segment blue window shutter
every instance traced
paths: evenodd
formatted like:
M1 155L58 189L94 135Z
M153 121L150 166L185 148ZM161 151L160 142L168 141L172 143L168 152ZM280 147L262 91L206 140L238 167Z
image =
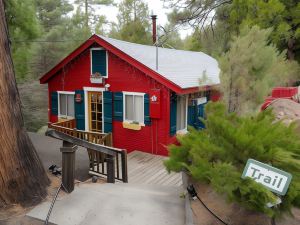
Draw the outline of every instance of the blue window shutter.
M188 116L187 121L189 126L195 126L196 118L196 109L195 105L190 105L192 106L188 106Z
M104 91L103 94L104 118L104 132L107 133L112 132L112 92L106 91Z
M176 94L172 94L174 95L171 95L170 102L170 135L172 135L176 134L176 128L177 106L177 98Z
M205 107L206 103L203 104L197 105L196 112L196 120L195 127L198 129L204 129L205 127L204 123L199 119L204 119L205 117Z
M150 95L146 94L144 96L144 124L146 125L150 125L151 123L150 115L149 96Z
M85 114L84 91L82 90L75 90L75 98L74 97L75 105L75 110L76 128L79 130L85 130ZM76 102L75 99L76 97L79 93L81 96L81 102Z
M58 93L56 92L51 92L51 114L54 115L58 115Z
M106 54L106 50L91 50L92 52L92 74L99 73L103 76L107 76L107 65Z
M114 120L119 121L123 121L123 93L121 92L115 92L113 97L114 107Z

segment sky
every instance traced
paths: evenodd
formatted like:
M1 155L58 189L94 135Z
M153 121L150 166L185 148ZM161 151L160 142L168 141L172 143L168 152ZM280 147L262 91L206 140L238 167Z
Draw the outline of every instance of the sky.
M167 22L167 15L171 10L164 7L164 2L160 0L144 0L148 5L150 13L152 13L152 12L157 15L157 24L160 25L164 26ZM109 21L116 22L117 22L118 7L106 6L102 6L96 9L96 13L100 15L105 15ZM182 38L191 33L193 31L190 29L183 29L183 28L178 30ZM115 0L115 3L119 3L122 1L120 0Z

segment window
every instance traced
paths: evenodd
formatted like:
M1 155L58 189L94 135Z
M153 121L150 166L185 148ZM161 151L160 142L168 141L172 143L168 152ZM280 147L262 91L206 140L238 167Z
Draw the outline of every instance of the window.
M178 96L177 99L177 114L176 125L176 129L177 131L184 130L187 128L187 97L185 96Z
M97 76L103 77L107 77L107 51L101 48L93 48L90 50L91 60L91 75L95 77L99 77Z
M59 117L66 118L74 118L75 113L74 112L74 92L58 92L59 98Z
M144 94L142 93L124 93L124 121L133 122L137 122L141 124L144 124Z

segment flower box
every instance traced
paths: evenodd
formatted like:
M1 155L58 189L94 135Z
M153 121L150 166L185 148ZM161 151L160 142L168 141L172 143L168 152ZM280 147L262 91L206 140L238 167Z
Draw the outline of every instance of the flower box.
M90 78L90 82L92 83L99 84L103 83L103 78L100 73L97 72L97 73L91 75Z
M123 122L123 128L134 130L141 130L141 125L137 123L135 123L125 122L127 121Z
M93 83L98 84L102 84L103 80L102 77L98 78L90 77L90 82Z

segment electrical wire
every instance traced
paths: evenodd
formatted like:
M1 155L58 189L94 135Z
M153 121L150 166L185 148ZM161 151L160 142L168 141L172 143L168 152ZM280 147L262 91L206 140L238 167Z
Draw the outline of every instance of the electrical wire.
M17 40L11 39L10 41L13 43L55 43L66 42L70 42L85 41L83 40L76 40L72 39L66 40L55 40L51 41L45 40Z
M191 183L187 188L188 193L190 194L192 198L196 197L206 209L208 211L218 220L223 224L226 225L230 225L224 221L208 208L205 204L200 198L197 193L193 185Z

